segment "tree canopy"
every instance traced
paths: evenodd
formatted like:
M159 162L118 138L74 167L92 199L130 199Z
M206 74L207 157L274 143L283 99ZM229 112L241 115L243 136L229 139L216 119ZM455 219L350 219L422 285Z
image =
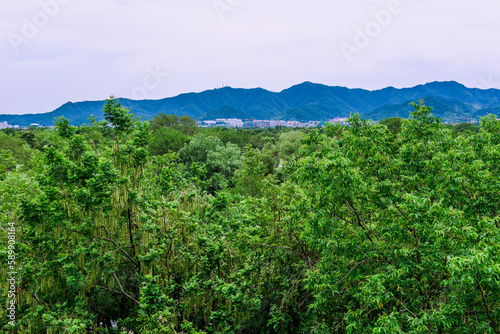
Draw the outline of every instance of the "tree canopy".
M415 104L408 118L376 123L362 119L356 114L348 119L349 126L327 124L324 129L274 130L240 130L198 129L190 120L180 121L166 114L151 123L139 122L112 97L103 106L107 121L74 128L64 118L57 121L55 130L0 133L0 254L8 260L8 229L15 226L16 318L13 326L6 317L9 300L6 261L2 263L0 303L2 332L26 333L432 333L500 333L500 165L500 123L493 114L483 118L477 130L468 126L453 128L440 122L425 105Z

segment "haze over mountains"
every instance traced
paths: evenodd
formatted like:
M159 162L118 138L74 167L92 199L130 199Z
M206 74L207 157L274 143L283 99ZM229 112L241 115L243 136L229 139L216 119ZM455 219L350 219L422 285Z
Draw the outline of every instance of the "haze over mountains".
M412 108L409 103L424 100L425 104L434 108L433 114L449 122L463 122L469 118L474 119L491 113L500 115L500 89L488 89L468 88L458 82L450 81L448 82L434 82L409 88L398 89L393 87L372 91L304 82L279 92L272 92L261 88L243 89L227 87L195 93L189 93L158 100L138 100L120 99L122 105L131 108L134 114L144 120L149 120L159 113L188 115L198 120L222 118L295 120L300 121L307 121L311 120L326 121L334 117L347 117L354 113L359 113L363 118L375 120L391 117L407 117ZM105 100L97 101L69 102L51 112L36 114L14 115L0 115L0 122L6 121L10 124L24 126L35 123L45 126L53 125L54 117L65 116L74 125L89 123L87 119L92 114L100 121L103 117L102 109Z

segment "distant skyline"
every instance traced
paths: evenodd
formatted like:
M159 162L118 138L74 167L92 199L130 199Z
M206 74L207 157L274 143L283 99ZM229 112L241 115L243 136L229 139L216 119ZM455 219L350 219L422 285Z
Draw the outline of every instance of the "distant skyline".
M158 99L216 88L222 84L236 88L263 88L277 92L305 81L331 85L374 90L392 86L398 88L409 87L434 81L456 81L468 87L500 89L500 21L497 17L500 7L498 0L461 1L441 0L363 0L355 1L325 0L96 0L25 0L0 2L0 114L47 113L69 101L102 100L112 95L138 99Z

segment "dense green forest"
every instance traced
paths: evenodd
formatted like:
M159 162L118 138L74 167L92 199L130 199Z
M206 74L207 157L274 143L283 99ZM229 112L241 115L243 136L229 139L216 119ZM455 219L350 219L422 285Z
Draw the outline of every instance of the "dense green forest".
M108 99L103 109L104 121L89 120L85 126L73 127L66 118L58 118L55 129L4 130L0 132L1 309L0 332L31 333L468 333L500 333L500 123L493 114L482 118L480 124L445 125L423 104L413 104L414 110L403 118L391 118L375 123L352 115L347 126L327 124L323 129L248 129L220 128L200 129L191 117L159 114L150 122L140 122L116 99ZM9 323L9 280L15 270L15 322ZM7 267L7 261L15 259L15 269Z

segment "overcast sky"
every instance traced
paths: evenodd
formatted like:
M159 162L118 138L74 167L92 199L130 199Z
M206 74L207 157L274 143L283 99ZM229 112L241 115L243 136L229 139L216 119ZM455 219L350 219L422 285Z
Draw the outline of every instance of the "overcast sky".
M0 114L17 114L49 112L68 101L101 100L111 95L123 97L159 99L187 92L197 92L225 85L244 88L261 87L275 92L305 81L356 88L377 89L389 86L408 87L433 81L455 80L469 87L500 88L500 2L496 0L308 0L19 0L13 1L1 0L0 5Z

